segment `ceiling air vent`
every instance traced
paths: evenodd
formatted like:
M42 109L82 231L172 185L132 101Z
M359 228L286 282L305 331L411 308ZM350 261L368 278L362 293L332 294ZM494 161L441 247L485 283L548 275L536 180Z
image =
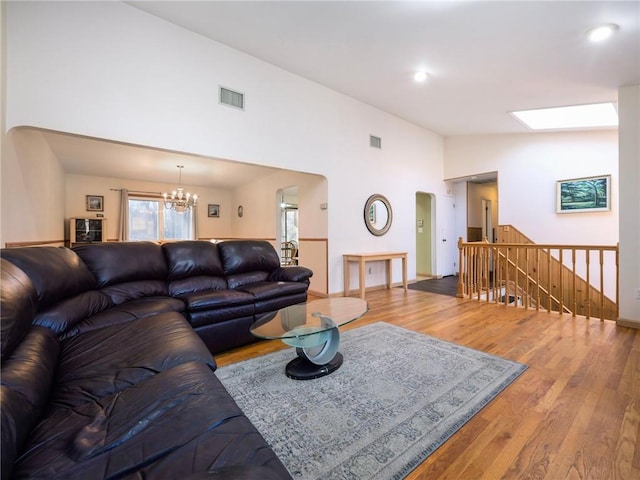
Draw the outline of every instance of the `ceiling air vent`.
M370 136L370 147L381 149L381 139L382 138L371 135Z
M224 87L219 86L219 102L224 105L230 106L244 111L244 94L239 92L234 91Z

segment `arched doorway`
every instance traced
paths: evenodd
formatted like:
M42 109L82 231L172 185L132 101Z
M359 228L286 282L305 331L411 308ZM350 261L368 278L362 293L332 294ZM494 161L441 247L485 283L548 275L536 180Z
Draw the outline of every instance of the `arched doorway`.
M416 276L418 280L434 276L435 272L434 237L435 211L435 198L431 193L416 192L416 217L415 221L416 253Z
M277 235L276 239L277 247L280 251L281 263L285 265L297 264L299 240L299 232L298 223L299 219L298 212L298 186L292 186L278 190L276 196L278 217L276 221L276 229Z

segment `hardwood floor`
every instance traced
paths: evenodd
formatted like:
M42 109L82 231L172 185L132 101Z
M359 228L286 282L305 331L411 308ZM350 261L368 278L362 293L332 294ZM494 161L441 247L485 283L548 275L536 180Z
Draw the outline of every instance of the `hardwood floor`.
M394 288L366 293L370 309L365 316L342 329L347 330L380 320L526 364L529 369L408 476L408 480L466 479L631 480L640 478L640 331L617 326L614 322L596 320L488 304L429 293ZM269 341L241 348L215 357L220 366L288 347L278 341Z

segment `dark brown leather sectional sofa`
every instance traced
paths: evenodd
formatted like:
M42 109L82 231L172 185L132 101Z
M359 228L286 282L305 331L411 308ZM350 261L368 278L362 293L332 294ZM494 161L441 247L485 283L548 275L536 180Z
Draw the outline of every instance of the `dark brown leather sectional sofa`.
M277 253L267 241L230 241L217 244L196 241L159 244L148 242L89 244L72 249L51 247L4 249L1 253L1 332L2 364L0 394L2 450L1 478L151 479L162 478L258 479L291 478L283 465L217 379L213 353L254 341L247 328L261 314L306 300L311 271L303 267L280 267Z

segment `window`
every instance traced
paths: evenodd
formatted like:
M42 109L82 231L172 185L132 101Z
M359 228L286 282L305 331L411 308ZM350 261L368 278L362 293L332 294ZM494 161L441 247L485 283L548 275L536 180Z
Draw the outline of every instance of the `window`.
M194 238L194 212L190 209L182 213L165 209L162 199L142 197L134 197L130 196L128 201L129 213L129 240L186 240Z
M291 242L289 241L298 242L298 211L297 206L287 205L282 210L283 215L282 216L283 226L282 230L284 233L284 242Z

